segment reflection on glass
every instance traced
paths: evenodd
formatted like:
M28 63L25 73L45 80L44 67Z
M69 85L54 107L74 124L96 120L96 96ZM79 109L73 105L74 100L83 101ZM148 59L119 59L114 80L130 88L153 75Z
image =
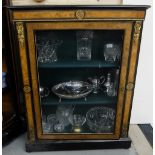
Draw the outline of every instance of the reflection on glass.
M91 50L92 46L91 48L92 45L93 31L77 31L77 60L91 60Z

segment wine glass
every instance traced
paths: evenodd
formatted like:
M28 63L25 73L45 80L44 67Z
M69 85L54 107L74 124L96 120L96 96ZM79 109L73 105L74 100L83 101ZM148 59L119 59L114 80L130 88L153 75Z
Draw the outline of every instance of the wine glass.
M71 122L73 129L74 132L81 132L83 124L86 122L86 118L83 116L78 114L74 114L76 115L72 115L71 117L69 117L70 124Z

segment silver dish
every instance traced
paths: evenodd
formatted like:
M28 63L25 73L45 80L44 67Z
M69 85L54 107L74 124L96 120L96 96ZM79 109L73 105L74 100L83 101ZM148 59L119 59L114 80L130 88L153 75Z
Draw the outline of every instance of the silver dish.
M52 89L52 92L58 96L58 97L66 99L76 99L85 97L90 93L92 92L92 87L89 83L81 81L68 81L70 82L66 82L55 85Z
M86 114L87 125L88 125L91 131L98 133L108 132L112 132L114 128L115 111L111 108L103 107L93 107L95 108L91 108Z

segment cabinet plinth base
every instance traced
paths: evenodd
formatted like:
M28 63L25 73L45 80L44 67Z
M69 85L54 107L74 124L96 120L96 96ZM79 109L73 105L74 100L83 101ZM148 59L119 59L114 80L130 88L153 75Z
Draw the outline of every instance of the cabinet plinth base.
M77 141L73 140L61 141L41 140L34 142L34 143L27 141L26 146L26 150L27 152L40 151L55 151L72 150L87 150L104 149L117 149L122 148L126 149L130 148L131 144L131 139L129 138L121 138L118 140L75 140Z

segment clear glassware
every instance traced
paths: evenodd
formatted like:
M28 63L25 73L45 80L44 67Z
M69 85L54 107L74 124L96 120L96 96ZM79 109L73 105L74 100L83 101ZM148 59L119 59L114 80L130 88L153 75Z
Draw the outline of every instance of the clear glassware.
M63 132L65 128L64 124L59 122L59 120L54 126L54 130L57 132Z
M50 45L49 49L48 53L49 51L49 56L50 62L56 62L58 60L56 51L58 47L62 44L63 41L61 40L55 40L51 42ZM48 55L48 54L47 53L47 55Z
M51 125L48 123L42 123L43 131L45 133L50 133L51 131Z
M92 45L93 31L77 31L77 60L91 60L91 51L92 47L91 47Z
M51 114L46 117L46 115L42 115L42 124L43 132L45 133L49 133L53 132L54 128L54 126L57 120L56 119L56 115L55 114Z
M112 132L114 127L115 112L112 108L102 107L94 107L90 109L86 114L87 125L88 125L91 131L98 133L108 132Z
M56 115L55 114L51 114L47 116L47 122L50 126L50 132L53 132L54 126L57 120L56 119Z
M108 96L116 96L116 91L114 83L111 83L109 87L107 87L107 91L106 91Z
M96 77L92 78L88 78L88 79L92 84L93 89L93 93L97 94L99 89L100 89L100 86L104 83L105 79L105 78L106 77L102 76L99 78Z
M38 62L44 63L45 61L45 52L47 48L46 44L44 44L41 42L40 42L36 44L36 46L38 53Z
M72 105L59 105L56 112L56 118L59 122L59 123L64 125L65 127L69 125L70 124L69 120L69 116L70 118L73 114L74 107L73 109Z
M71 117L69 117L70 124L71 122L73 129L74 132L81 132L82 131L82 127L85 122L86 122L86 118L83 116L78 114L74 114L76 115L72 115Z
M39 38L37 43L38 57L38 62L43 63L47 63L56 62L58 60L57 56L57 52L56 52L58 47L62 44L63 41L61 40L55 39L51 40L47 40Z
M111 73L108 73L107 76L106 82L104 84L105 88L106 86L106 91L104 92L106 92L108 96L116 96L117 94L117 90L118 80L119 74L119 70L116 70L115 77L115 81L113 82L111 82Z
M121 54L120 46L117 44L112 43L108 43L104 45L104 51L103 49L105 61L112 62L112 63L116 61L118 59L119 61L120 57L120 52Z
M111 82L111 73L108 73L107 76L106 83L105 81L104 86L108 89L109 86L110 88ZM107 93L107 90L106 91Z
M42 120L42 124L46 123L47 122L46 115L43 115L41 116Z

